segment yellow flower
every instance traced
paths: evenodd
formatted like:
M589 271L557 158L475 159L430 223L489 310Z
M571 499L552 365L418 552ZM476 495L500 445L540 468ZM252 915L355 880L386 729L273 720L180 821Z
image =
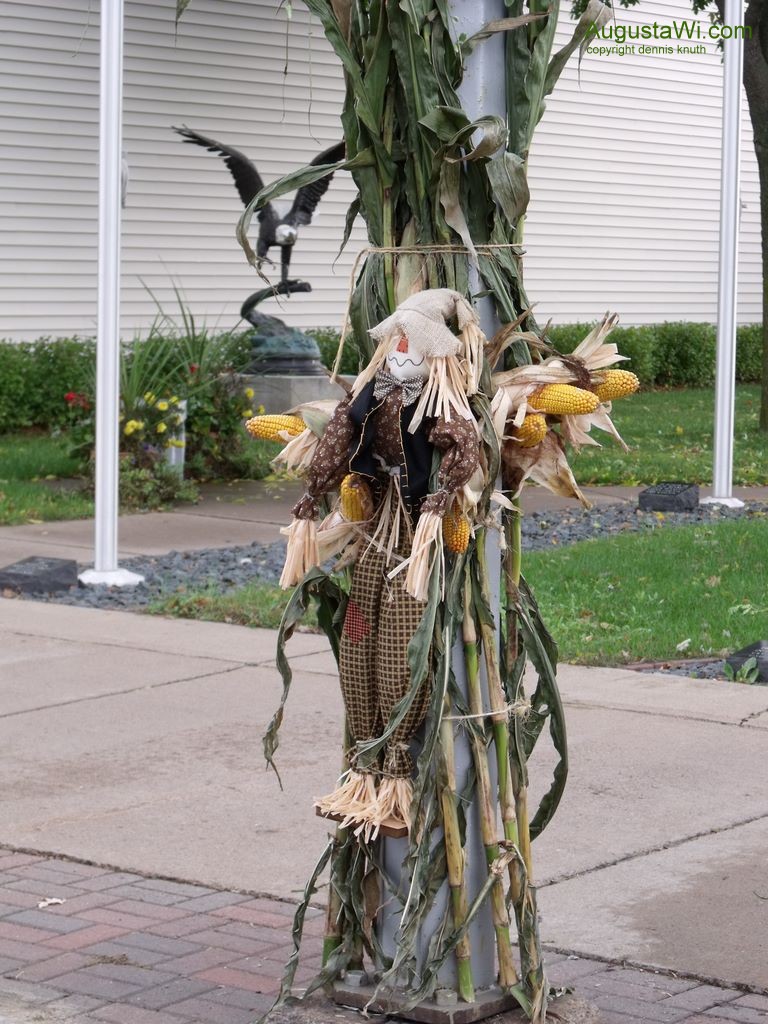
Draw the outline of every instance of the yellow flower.
M167 431L167 427L166 423L161 422L157 424L156 431L159 435Z
M167 411L169 407L168 401L162 400L157 402L156 408L160 411L163 412Z
M245 397L250 401L254 396L255 393L252 387L247 387L244 392Z
M265 407L262 403L258 406L257 413L259 415L264 415L265 413Z
M242 417L246 418L250 418L254 415L252 409L245 409L241 414Z
M156 396L151 392L147 391L144 395L144 400L147 404L152 405L155 401Z
M177 448L185 448L185 443L178 439L172 439L168 442L169 446Z
M125 435L129 436L144 425L139 421L131 419L125 424L124 431Z
M179 400L180 399L176 396L172 396L170 399L170 403L176 405L174 404L178 404Z

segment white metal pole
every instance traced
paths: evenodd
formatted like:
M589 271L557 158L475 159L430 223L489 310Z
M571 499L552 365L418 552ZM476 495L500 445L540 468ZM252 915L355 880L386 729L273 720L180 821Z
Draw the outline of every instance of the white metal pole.
M468 59L459 93L463 108L471 119L487 114L506 115L505 72L505 35L500 32L481 43ZM485 902L469 929L473 977L481 1000L483 992L492 994L496 976L495 959L495 939L489 901ZM450 0L448 7L453 19L453 32L470 36L489 22L502 19L507 12L504 0ZM467 809L467 883L470 902L487 879L487 865L480 837L479 809L476 800ZM447 883L436 895L417 945L417 957L422 965L428 957L428 939L444 922L448 896ZM386 954L393 955L397 947L399 919L396 905L392 904L379 917L379 939ZM399 880L408 840L385 838L382 843L382 857L389 876ZM458 792L463 790L473 760L466 733L459 732L455 738L455 754ZM487 551L493 601L498 611L500 556L495 531L489 531ZM456 996L452 991L456 978L455 960L450 956L439 972L437 1000L443 1005ZM491 300L483 297L478 303L482 326L489 337L499 328ZM459 637L453 652L453 669L458 686L466 693L466 673L463 645ZM479 287L478 275L470 273L470 287L475 292ZM484 671L482 683L487 708L487 687ZM492 783L495 787L495 772L491 764Z
M718 313L714 432L713 449L713 495L704 502L738 507L744 504L732 495L737 304L737 277L740 197L741 100L743 57L743 41L736 36L723 42L723 100L720 225L718 283ZM743 0L725 0L724 26L733 27L741 24L743 19Z
M142 582L142 577L118 567L117 534L118 512L119 350L122 88L123 0L102 0L100 18L99 205L97 344L95 504L95 568L81 573L80 580L86 584L105 584L113 586L130 586Z

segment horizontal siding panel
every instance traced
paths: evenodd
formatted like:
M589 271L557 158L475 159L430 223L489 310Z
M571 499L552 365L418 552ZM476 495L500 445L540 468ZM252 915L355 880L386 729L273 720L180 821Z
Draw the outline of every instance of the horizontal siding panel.
M277 0L194 0L175 32L173 0L126 0L124 145L130 166L128 205L123 216L123 331L129 335L150 325L157 309L141 282L146 281L170 316L178 313L171 282L179 283L197 319L210 325L235 326L243 298L263 285L233 239L241 207L227 169L217 157L180 142L170 125L185 124L250 154L267 183L300 166L341 136L338 119L343 93L341 72L318 24L297 4L289 27ZM715 320L719 187L721 65L717 52L699 58L585 56L580 71L572 61L549 101L529 158L532 199L526 223L525 283L541 318L591 319L610 306L626 323L685 318ZM43 0L4 0L0 60L3 197L0 203L0 335L92 334L95 328L98 77L98 5L82 0L62 5ZM348 173L336 176L313 224L303 230L292 261L292 273L313 282L313 293L262 306L295 326L342 324L353 262L366 237L360 221L347 249L332 267L355 186ZM739 316L749 321L759 318L759 199L749 123L745 113ZM619 12L620 21L630 24L690 17L689 0L644 0L642 7ZM558 31L560 46L569 37L572 25L564 11Z

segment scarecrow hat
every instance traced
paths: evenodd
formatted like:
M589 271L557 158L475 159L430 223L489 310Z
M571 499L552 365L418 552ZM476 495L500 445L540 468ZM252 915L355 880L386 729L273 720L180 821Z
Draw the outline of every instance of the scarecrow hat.
M463 347L461 341L448 327L446 321L455 318L461 331L469 324L477 322L477 314L464 297L452 289L442 288L418 292L403 301L392 314L368 332L377 343L386 343L404 334L417 351L428 357L441 358L458 355Z

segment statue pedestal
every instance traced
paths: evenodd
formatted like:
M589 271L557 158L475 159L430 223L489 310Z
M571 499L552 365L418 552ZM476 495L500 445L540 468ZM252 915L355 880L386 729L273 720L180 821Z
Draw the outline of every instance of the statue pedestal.
M327 376L310 376L267 374L244 375L243 382L254 390L253 407L264 406L264 411L269 414L283 413L301 403L323 399L340 400L345 397L345 392L341 385L331 382ZM351 382L354 378L344 378Z

